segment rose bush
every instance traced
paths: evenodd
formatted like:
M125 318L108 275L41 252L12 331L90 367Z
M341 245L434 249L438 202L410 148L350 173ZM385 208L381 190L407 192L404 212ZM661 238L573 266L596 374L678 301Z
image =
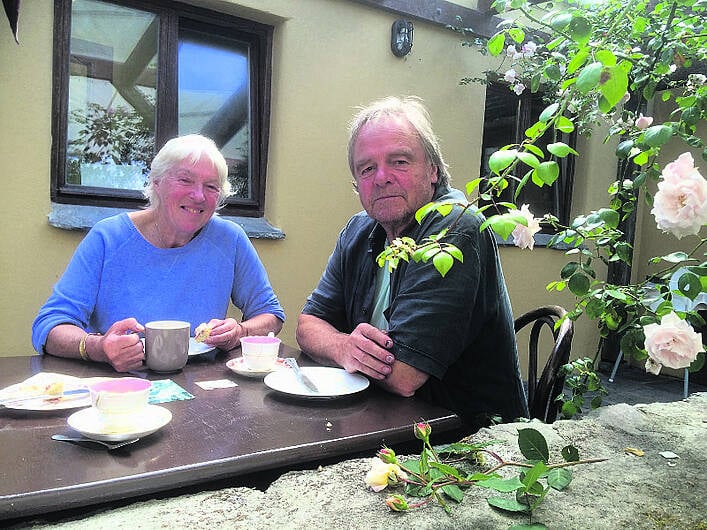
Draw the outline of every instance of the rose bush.
M478 212L505 211L488 217L480 228L490 229L506 240L512 235L516 246L532 249L536 222L552 226L555 232L548 246L569 245L567 264L560 270L560 278L547 286L548 291L570 291L577 299L567 318L577 319L584 315L596 321L602 337L618 336L624 356L646 359L646 327L658 324L664 316L674 312L691 330L706 324L695 308L673 306L678 297L693 301L707 288L707 263L702 252L707 239L699 236L707 220L707 184L689 151L662 167L661 151L667 143L683 142L707 161L707 150L698 130L707 115L707 79L703 73L707 59L707 33L705 29L705 3L698 0L679 0L654 2L611 0L589 3L573 0L561 3L536 3L525 0L498 0L493 4L505 20L489 40L479 39L470 28L452 28L464 35L466 45L499 58L498 67L481 77L464 78L463 83L503 79L514 93L542 92L547 105L520 143L505 146L488 157L489 174L474 179L465 186L471 203L479 203ZM566 226L549 214L537 219L526 205L520 207L499 198L513 180L517 194L525 185L550 186L560 177L559 159L581 155L560 136L575 131L588 135L599 126L609 131L604 142L615 141L616 180L608 187L608 205L578 216ZM698 240L686 250L650 258L650 265L659 269L648 278L631 284L615 284L601 278L595 264L633 263L633 246L623 229L628 218L634 216L640 199L645 201L655 217L657 227L680 238L697 236ZM434 264L444 276L461 254L440 235L422 242L396 241L379 256L379 263L403 259L402 254L418 260L434 253ZM424 206L418 213L418 220L430 214L449 215L450 204ZM673 108L667 120L659 124L648 110L660 105ZM698 370L705 363L701 345L689 369ZM668 287L672 279L677 281L677 289ZM461 204L464 213L470 210L468 203Z

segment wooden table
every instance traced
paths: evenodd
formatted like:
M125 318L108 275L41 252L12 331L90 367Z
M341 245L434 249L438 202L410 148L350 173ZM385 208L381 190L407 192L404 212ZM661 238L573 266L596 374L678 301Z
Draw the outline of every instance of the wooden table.
M145 371L142 375L152 380L169 378L193 395L194 399L161 404L173 413L172 421L162 429L125 448L115 451L99 450L51 440L54 433L73 434L65 420L74 410L51 412L0 410L0 520L15 518L114 501L276 468L285 468L368 451L373 456L377 448L413 440L412 424L424 418L438 434L461 427L459 418L449 411L413 398L400 398L372 387L358 394L342 399L315 401L282 396L267 388L260 379L245 378L230 371L225 365L230 356L221 351L192 358L180 373L165 375ZM109 366L47 356L0 357L0 389L22 381L39 372L56 372L80 377L119 376ZM238 387L204 391L194 382L230 378ZM299 357L299 350L282 345L280 355Z

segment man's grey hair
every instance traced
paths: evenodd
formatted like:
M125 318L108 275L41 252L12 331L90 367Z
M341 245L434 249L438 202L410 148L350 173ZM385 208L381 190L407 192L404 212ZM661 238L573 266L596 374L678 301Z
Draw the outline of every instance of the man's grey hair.
M363 126L370 122L374 122L384 117L401 117L405 119L411 124L422 144L427 162L437 167L438 180L434 187L448 186L450 182L448 167L443 158L437 137L433 130L429 113L421 99L415 96L396 97L391 96L373 102L366 106L360 108L349 124L348 161L351 172L355 179L355 171L353 163L353 153L354 147Z

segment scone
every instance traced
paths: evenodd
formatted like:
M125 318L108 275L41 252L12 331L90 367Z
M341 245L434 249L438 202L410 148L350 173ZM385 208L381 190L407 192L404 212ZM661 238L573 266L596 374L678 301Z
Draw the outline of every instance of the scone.
M212 328L205 323L201 323L195 330L195 338L194 336L196 342L202 342L207 339L210 335Z

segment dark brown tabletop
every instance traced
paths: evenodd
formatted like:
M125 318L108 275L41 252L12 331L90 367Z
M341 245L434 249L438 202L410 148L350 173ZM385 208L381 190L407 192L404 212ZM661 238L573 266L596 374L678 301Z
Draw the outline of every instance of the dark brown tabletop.
M310 463L371 450L371 456L383 445L392 445L414 440L412 424L421 419L428 421L437 434L460 428L459 418L449 411L414 398L400 398L372 387L347 398L321 401L307 400L275 393L259 379L246 378L230 371L225 363L231 357L220 351L192 358L180 373L165 375L145 371L142 375L152 380L169 378L193 395L193 399L160 404L172 412L172 420L164 428L123 449L114 451L100 450L51 440L53 433L74 434L66 420L76 409L52 412L22 411L0 409L0 520L98 504L266 470ZM82 377L121 376L106 365L45 356L0 357L0 389L22 381L39 372L53 372ZM195 382L228 378L237 383L237 387L203 391ZM300 357L298 350L282 345L280 356Z

